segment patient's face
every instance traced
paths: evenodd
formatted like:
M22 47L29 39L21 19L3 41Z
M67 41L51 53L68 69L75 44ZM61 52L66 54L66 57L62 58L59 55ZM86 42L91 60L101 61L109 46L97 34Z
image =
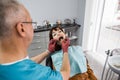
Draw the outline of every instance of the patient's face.
M53 30L52 33L53 39L54 39L61 43L62 40L65 39L66 36L65 33L58 28L56 29L58 30Z

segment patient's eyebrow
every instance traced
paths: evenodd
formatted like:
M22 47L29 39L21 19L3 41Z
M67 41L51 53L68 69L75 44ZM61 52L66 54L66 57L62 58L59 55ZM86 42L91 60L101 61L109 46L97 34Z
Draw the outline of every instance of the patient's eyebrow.
M52 34L53 34L57 32L52 32Z

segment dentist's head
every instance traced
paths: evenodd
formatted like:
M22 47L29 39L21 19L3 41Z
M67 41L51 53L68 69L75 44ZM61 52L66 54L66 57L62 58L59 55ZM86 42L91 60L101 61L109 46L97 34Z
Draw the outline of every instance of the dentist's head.
M18 55L20 56L16 58L22 58L26 56L27 54L27 49L31 42L33 37L33 33L32 20L29 13L25 7L16 0L0 0L0 57L4 56L2 54L11 56L12 58L11 60L15 58L14 57L18 56ZM13 54L16 55L16 56L12 56Z

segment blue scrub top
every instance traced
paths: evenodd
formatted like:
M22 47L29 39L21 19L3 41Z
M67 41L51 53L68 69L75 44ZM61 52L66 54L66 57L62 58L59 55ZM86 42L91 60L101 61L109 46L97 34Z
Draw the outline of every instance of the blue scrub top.
M27 59L22 61L21 61L14 64L8 65L0 65L0 80L63 80L61 75L60 72L52 70L51 69L50 67L43 66L32 61L32 60Z

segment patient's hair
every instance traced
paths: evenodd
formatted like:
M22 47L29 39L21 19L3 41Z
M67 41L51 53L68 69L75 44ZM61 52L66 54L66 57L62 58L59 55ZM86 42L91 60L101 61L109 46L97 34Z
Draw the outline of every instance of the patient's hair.
M52 28L49 33L49 40L53 39L52 33L54 29L56 32L59 28L62 32L64 32L62 28L60 27L62 26L56 26ZM55 51L57 51L61 50L61 44L60 46L57 42L55 46Z
M16 0L0 0L0 39L2 39L10 37L12 33L12 29L20 19L24 19L26 17L22 17L24 16L24 11L22 5Z
M64 32L62 28L60 27L62 26L56 26L52 28L49 33L49 40L53 39L52 33L54 29L56 32L59 28L62 32Z

